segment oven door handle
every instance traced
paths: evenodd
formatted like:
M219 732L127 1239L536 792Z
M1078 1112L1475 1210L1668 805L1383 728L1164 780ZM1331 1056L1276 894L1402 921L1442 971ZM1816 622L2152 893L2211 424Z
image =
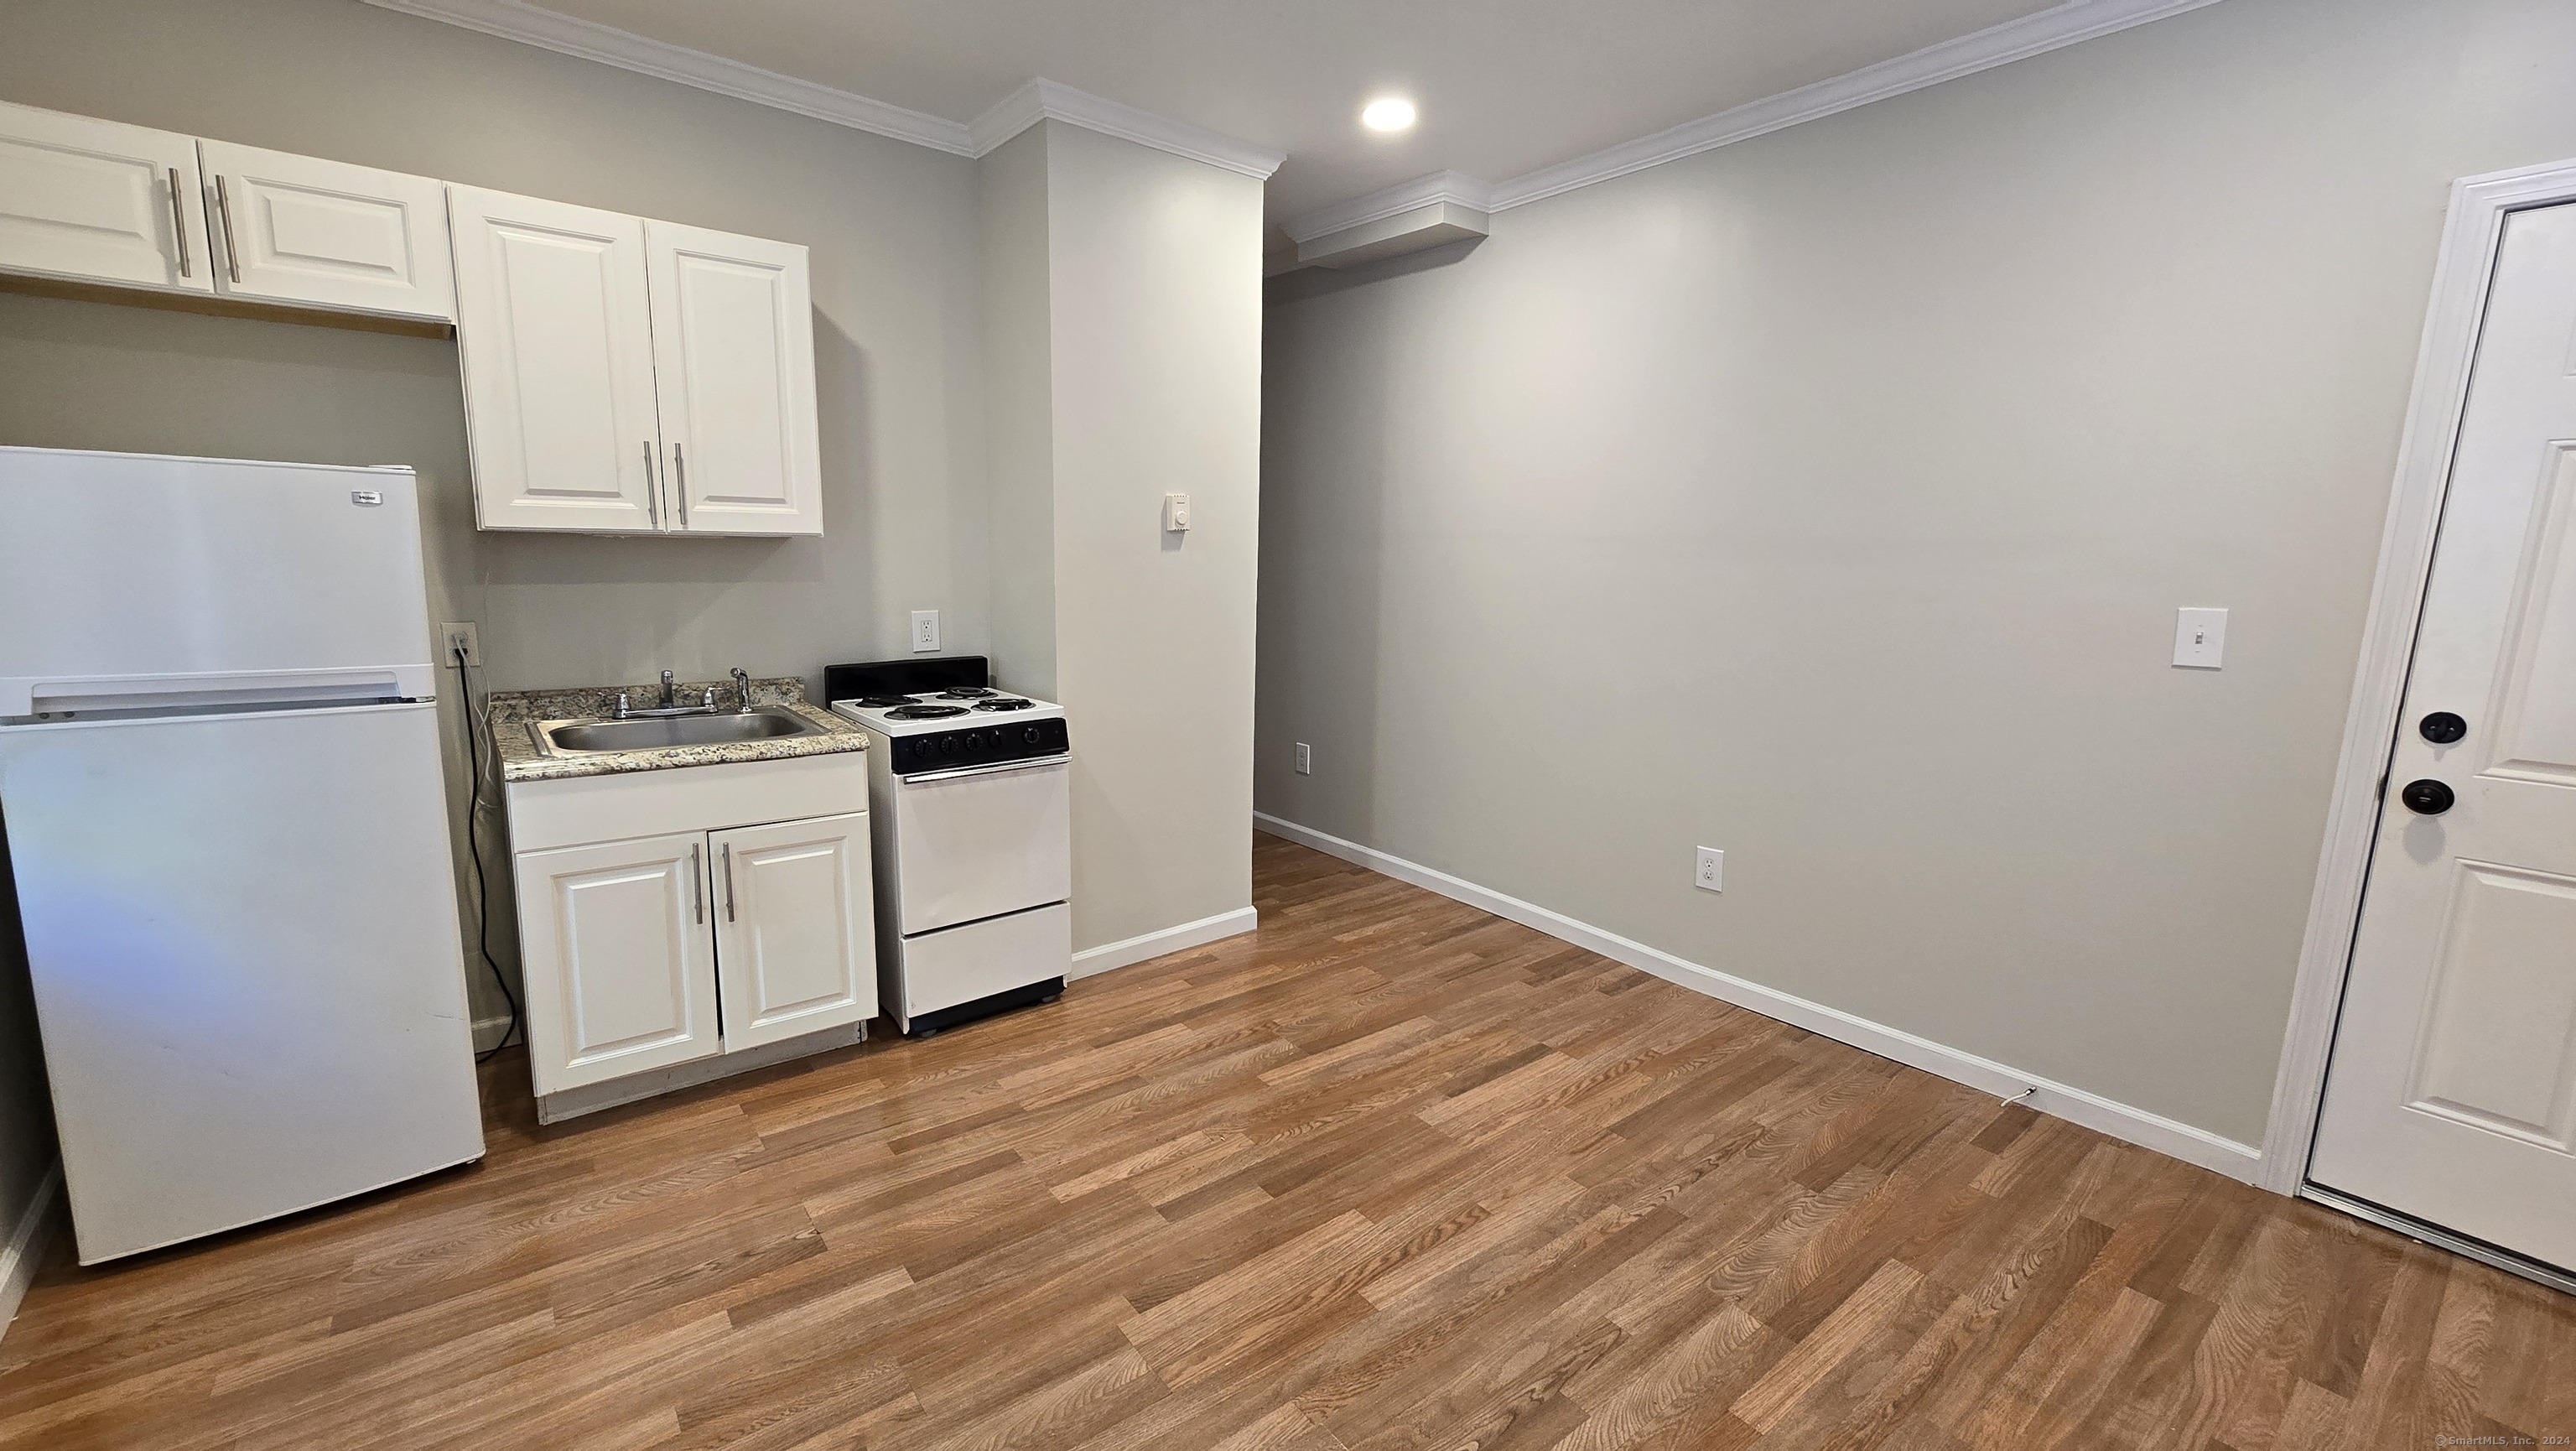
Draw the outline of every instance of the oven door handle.
M1062 765L1069 762L1070 754L1066 754L979 766L965 767L920 774L901 775L897 779L902 784L926 783L965 777L1001 774Z

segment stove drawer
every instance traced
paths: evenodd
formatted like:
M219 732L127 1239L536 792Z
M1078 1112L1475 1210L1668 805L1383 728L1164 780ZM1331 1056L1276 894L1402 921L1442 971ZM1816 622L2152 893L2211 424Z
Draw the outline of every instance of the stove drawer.
M893 793L894 894L900 933L905 937L1067 899L1070 882L1068 763L1058 759L929 779L897 780Z
M1058 904L901 941L894 976L895 1015L908 1031L911 1019L1013 989L1065 976L1070 966L1070 908Z

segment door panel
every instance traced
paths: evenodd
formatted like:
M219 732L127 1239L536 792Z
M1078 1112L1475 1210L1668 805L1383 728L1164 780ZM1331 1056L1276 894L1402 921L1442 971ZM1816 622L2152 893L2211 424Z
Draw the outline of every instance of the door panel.
M433 706L415 704L0 726L0 785L8 842L0 870L12 869L82 1261L94 1262L290 1213L481 1155L483 1148Z
M878 1001L867 815L854 814L711 833L719 898L717 950L728 1052L873 1017Z
M685 834L521 854L516 859L530 1053L537 1091L543 1094L706 1057L720 1050L712 941L706 918L704 837Z
M435 180L216 141L201 141L200 157L218 202L219 288L230 295L452 320L456 312L443 183Z
M898 883L901 934L908 936L1069 897L1069 766L1057 763L931 780L898 780L895 786L896 837L904 843Z
M2560 1267L2576 1263L2576 1056L2576 649L2576 376L2571 376L2571 339L2576 339L2576 204L2522 212L2507 219L2464 414L2309 1174L2315 1183ZM2448 811L2420 816L2403 804L2407 782L2440 781L2456 794ZM2433 711L2465 716L2469 734L2447 745L2428 741L2416 727Z
M654 347L661 423L681 527L700 532L739 534L820 534L821 528L815 388L806 249L802 246L648 221Z
M0 269L41 273L92 281L211 293L214 286L195 141L192 137L0 102Z
M483 528L651 532L663 526L660 465L642 223L636 218L548 201L451 186L448 200L454 231L459 350L464 370L479 523Z

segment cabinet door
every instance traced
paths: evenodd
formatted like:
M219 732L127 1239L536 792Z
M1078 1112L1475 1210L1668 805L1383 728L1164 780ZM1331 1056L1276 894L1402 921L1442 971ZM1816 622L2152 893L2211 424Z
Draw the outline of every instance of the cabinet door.
M717 953L728 1052L873 1017L878 1001L867 815L853 814L710 833L716 863Z
M226 295L453 320L454 296L443 183L430 179L216 141L200 141L199 158L216 202L217 286Z
M200 292L214 291L196 143L186 136L0 102L0 269L47 274L91 281Z
M526 1034L536 1088L541 1095L710 1056L720 1050L715 970L709 925L704 836L691 833L519 854L515 860L525 986Z
M746 535L821 534L820 477L807 252L805 247L655 221L646 223L660 425L681 527L695 532Z
M642 224L637 218L559 203L461 187L448 188L455 251L458 340L464 375L478 523L485 529L540 529L631 533L656 531L664 525Z

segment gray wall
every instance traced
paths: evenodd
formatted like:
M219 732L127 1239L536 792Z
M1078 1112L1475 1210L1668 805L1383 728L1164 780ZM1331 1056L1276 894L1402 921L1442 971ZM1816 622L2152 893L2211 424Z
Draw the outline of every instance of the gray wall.
M1060 695L1073 720L1074 934L1079 950L1248 907L1261 395L1261 182L1140 145L1047 121L1057 666ZM1185 535L1161 530L1163 496L1190 494L1195 526Z
M11 6L0 64L2 99L804 243L811 248L826 535L787 541L615 539L474 532L460 393L452 343L84 303L0 296L0 442L357 463L409 463L423 476L433 617L478 621L490 689L649 679L662 668L711 679L737 663L755 675L818 675L827 662L904 654L909 610L939 608L948 650L978 653L990 644L974 162L344 0L254 0L212 8L172 0L36 0ZM496 867L495 954L516 966L505 871ZM462 822L465 774L461 748L450 745L449 777ZM472 975L479 1016L503 1011L484 974Z
M1357 280L1303 275L1275 284L1267 347L1257 800L1264 811L1424 863L1717 968L2246 1142L2260 1141L2448 181L2458 175L2576 156L2576 8L2558 0L2235 0L1503 214L1467 254ZM2233 609L2223 673L2170 667L2174 608ZM1728 851L1723 896L1690 886L1694 844ZM1290 773L1294 741L1314 744L1315 775Z

